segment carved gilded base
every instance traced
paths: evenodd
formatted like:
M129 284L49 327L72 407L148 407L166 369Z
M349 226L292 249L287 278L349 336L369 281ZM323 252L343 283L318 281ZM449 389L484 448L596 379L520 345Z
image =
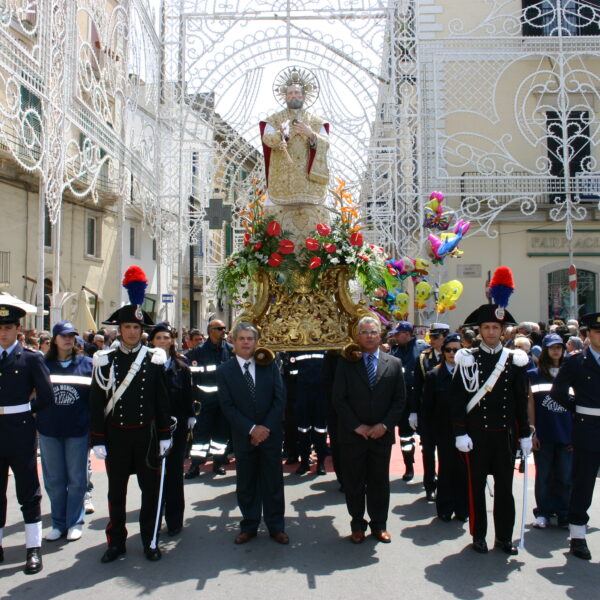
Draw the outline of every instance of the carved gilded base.
M246 303L243 312L235 322L247 321L255 325L260 332L260 346L265 346L274 351L311 350L339 349L356 339L358 320L364 316L373 316L362 301L355 305L349 294L347 266L331 267L324 273L317 289L311 289L310 283L313 272L299 271L294 274L294 289L292 293L272 275L262 271L258 273L255 283L255 303Z

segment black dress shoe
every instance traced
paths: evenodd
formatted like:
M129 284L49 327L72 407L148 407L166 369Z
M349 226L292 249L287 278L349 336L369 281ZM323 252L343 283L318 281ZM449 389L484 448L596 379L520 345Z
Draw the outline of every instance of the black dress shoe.
M468 522L469 518L468 516L459 515L455 515L455 519L463 523L464 523Z
M26 561L24 569L24 574L33 574L37 573L41 571L43 567L42 559L40 549L38 546L33 548L27 548Z
M449 522L452 520L452 516L449 514L441 514L437 517L441 520L445 522Z
M570 540L570 552L575 556L581 559L586 560L591 560L591 554L588 547L585 539L574 538Z
M483 538L478 540L473 540L472 547L473 550L479 553L487 553L488 551L488 547L486 542Z
M173 536L177 535L182 532L182 527L176 527L178 528L168 529L167 533L169 536Z
M127 553L124 547L113 546L109 546L103 555L101 559L101 563L109 563L114 561L121 555Z
M434 502L436 499L436 491L434 490L428 490L430 491L426 491L426 500L430 502Z
M161 554L160 549L157 547L153 549L152 549L148 547L144 551L147 560L155 562L160 560L162 555Z
M509 555L517 555L518 551L517 547L513 545L512 541L507 541L495 540L494 547L501 550L505 553Z
M299 462L298 457L290 456L285 460L285 464L288 465L293 465L298 463Z
M226 475L226 470L222 464L213 464L213 470L212 468L213 473L217 474L218 475Z
M317 465L316 472L317 475L326 475L327 473L326 468L323 461L319 461Z
M403 481L407 482L411 481L414 477L414 470L412 466L410 467L406 467L405 473L402 478Z
M295 472L298 475L303 475L310 471L310 467L308 461L304 460L303 459Z
M199 466L189 467L188 471L185 472L184 477L186 479L191 479L195 478L199 476L200 472Z

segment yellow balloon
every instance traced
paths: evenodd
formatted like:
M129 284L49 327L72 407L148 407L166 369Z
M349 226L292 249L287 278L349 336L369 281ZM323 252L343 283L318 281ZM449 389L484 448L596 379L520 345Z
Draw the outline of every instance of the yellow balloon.
M414 305L416 309L422 309L426 307L427 301L431 296L433 292L431 285L425 281L420 281L415 287L415 300Z

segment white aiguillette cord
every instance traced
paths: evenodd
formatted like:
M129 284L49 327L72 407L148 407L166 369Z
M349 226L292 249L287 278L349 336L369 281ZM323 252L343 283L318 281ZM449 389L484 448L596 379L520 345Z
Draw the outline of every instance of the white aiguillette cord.
M104 410L104 417L108 416L113 409L116 403L124 393L139 370L148 350L147 346L142 346L136 358L124 379L118 388L113 394L106 406ZM115 378L114 377L114 367L112 363L108 380L103 378L107 385L102 385L98 379L98 373L101 371L99 366L95 374L96 380L102 389L108 391L109 387L114 387Z

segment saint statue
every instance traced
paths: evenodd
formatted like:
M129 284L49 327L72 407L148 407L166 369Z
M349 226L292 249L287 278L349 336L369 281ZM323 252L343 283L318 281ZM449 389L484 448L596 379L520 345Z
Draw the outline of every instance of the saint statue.
M329 212L324 205L326 197L329 174L327 159L329 144L329 123L322 118L307 111L305 107L316 100L318 89L316 78L308 72L295 67L283 71L277 78L274 88L276 98L285 104L285 109L272 115L259 124L264 153L267 188L267 199L264 206L266 216L280 222L284 230L290 231L294 240L300 243L314 230L317 223L329 221Z

